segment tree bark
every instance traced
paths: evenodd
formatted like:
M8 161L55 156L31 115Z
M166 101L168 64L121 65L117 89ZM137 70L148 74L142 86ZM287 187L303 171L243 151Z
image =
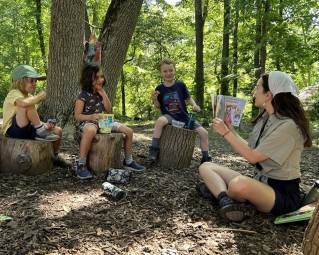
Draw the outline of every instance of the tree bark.
M45 142L33 140L14 139L3 136L0 136L0 170L2 173L9 174L37 175L47 173L51 170L53 165L52 161L53 151L53 147L51 142Z
M303 253L306 255L315 255L319 254L319 203L318 203L311 219L309 222L305 232L303 241L302 246Z
M85 11L85 30L84 37L86 41L88 41L90 37L91 31L91 29L88 15L87 8L86 6Z
M262 34L260 53L260 63L261 73L265 73L265 69L267 56L267 48L268 34L268 30L269 17L268 19L270 6L269 0L264 0L263 4L264 6L264 11L261 24L261 36Z
M41 15L42 9L41 0L35 0L36 8L35 13L36 25L38 34L39 44L41 52L42 57L43 65L45 72L47 72L47 62L45 46L43 32L43 27L41 19Z
M123 133L113 133L111 134L97 134L93 140L91 148L88 155L88 167L97 174L105 173L109 167L116 168L122 168L121 154L123 142Z
M168 124L163 130L160 140L160 145L159 162L161 166L169 168L176 169L186 168L190 166L191 161L194 149L196 136L196 132L191 130L180 128L174 127Z
M203 32L205 20L207 15L208 5L208 0L204 0L204 5L202 8L202 0L196 0L194 1L195 5L195 22L196 44L196 59L195 82L196 83L195 90L195 97L199 106L202 108L204 107L204 88L205 84L204 77L204 73L203 52L203 48L204 34Z
M256 16L255 31L255 42L254 61L254 67L255 79L253 83L252 82L252 86L251 90L253 90L253 89L257 83L258 79L260 78L261 72L260 59L261 39L261 19L262 19L261 15L261 11L262 5L261 0L256 0L255 5ZM258 108L254 105L254 101L253 99L252 106L252 118L256 117L258 113Z
M233 91L232 95L235 97L237 96L238 84L238 76L237 78L238 72L238 34L239 16L239 0L235 0L234 6L235 12L234 11L235 17L233 31L233 73L235 76L233 80Z
M126 116L126 96L125 89L126 81L125 76L124 69L122 69L121 76L121 91L122 107L122 116Z
M112 0L106 15L99 40L102 42L102 61L101 65L105 74L106 80L106 90L111 101L113 102L116 94L117 84L131 39L135 28L142 5L143 0Z
M229 72L229 39L230 31L229 33L230 19L230 0L224 0L224 15L223 36L223 46L222 50L221 71L221 94L224 95L229 95L229 80L227 76Z
M84 32L85 6L84 1L72 0L53 0L51 10L51 29L49 41L49 60L47 80L47 97L43 104L42 103L40 109L41 116L52 117L56 118L61 126L64 126L68 121L73 111L75 99L80 90L79 81L82 65L83 44Z

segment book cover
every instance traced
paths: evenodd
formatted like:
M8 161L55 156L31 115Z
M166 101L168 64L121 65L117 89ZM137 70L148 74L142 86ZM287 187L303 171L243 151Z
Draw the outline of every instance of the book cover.
M238 127L240 123L244 109L246 103L244 99L242 99L230 96L218 95L216 96L212 95L211 97L212 99L212 103L213 115L214 119L216 117L222 119L226 122L231 123L233 126Z
M296 211L281 215L276 217L274 223L277 224L281 224L285 223L301 221L308 220L311 218L316 206L317 201L313 203L309 204L302 207L297 210Z
M114 116L113 114L99 114L100 118L98 122L100 130L100 133L111 133L111 132Z

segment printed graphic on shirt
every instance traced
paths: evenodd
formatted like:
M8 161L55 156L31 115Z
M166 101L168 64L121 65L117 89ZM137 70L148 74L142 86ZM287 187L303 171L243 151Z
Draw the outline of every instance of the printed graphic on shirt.
M179 97L177 91L173 91L175 92L167 93L163 98L163 102L165 107L169 113L173 114L181 112L181 109Z

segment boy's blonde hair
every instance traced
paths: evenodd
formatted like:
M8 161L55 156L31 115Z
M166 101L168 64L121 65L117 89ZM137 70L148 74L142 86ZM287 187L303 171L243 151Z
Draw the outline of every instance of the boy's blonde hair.
M19 90L24 94L26 94L25 89L26 79L25 77L17 80L12 81L11 85L10 90L18 89Z
M173 65L173 66L175 70L175 62L173 60L166 58L167 59L163 59L159 62L158 69L160 72L161 70L161 66L165 64L169 65Z

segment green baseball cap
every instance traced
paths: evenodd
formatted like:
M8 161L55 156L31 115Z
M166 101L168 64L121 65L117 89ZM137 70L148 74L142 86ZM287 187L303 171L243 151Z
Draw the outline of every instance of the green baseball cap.
M21 79L25 77L36 78L34 79L40 80L44 80L46 79L46 75L42 75L38 74L34 68L28 65L18 65L12 72L12 79L13 81Z

